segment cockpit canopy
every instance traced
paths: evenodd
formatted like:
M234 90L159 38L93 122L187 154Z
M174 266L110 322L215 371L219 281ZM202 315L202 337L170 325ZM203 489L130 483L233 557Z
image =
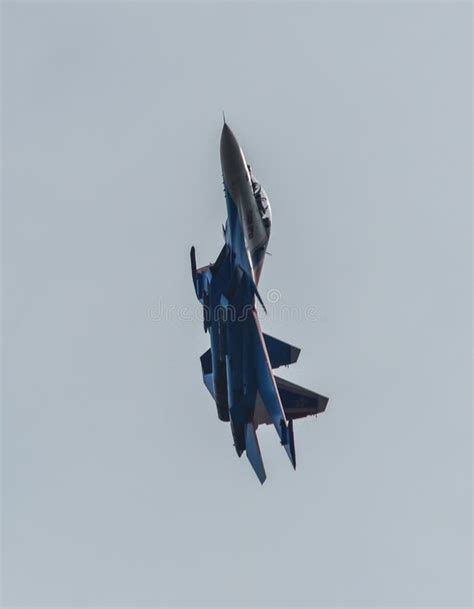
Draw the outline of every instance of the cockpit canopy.
M262 218L262 222L268 233L270 231L271 221L271 210L269 200L267 195L265 191L259 182L255 178L251 171L250 166L249 167L249 171L252 187L253 192L261 218Z

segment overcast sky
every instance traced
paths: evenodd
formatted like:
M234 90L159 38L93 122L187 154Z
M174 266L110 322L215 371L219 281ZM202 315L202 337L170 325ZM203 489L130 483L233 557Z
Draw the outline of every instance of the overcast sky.
M470 606L471 590L471 268L471 8L469 3L375 2L267 3L12 3L3 3L2 145L3 149L3 476L3 606L299 606ZM237 459L228 425L221 423L201 379L199 357L209 346L202 330L189 270L189 247L195 244L199 265L215 259L221 247L225 211L218 152L222 109L273 204L273 230L260 287L270 312L262 318L263 330L302 348L300 361L281 376L331 397L325 415L295 424L298 469L294 473L273 429L258 429L269 480L261 487L245 457Z

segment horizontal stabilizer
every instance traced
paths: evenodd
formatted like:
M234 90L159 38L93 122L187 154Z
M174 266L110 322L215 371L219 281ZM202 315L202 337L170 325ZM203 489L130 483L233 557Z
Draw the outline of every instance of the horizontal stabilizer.
M287 366L296 362L299 356L301 350L285 342L263 333L264 339L271 365L273 369L277 368L283 365Z
M279 377L275 376L275 378L286 418L290 420L323 413L330 398L326 397L304 388Z
M254 425L250 422L245 425L245 435L246 451L247 457L253 468L261 484L265 483L266 474L260 449Z

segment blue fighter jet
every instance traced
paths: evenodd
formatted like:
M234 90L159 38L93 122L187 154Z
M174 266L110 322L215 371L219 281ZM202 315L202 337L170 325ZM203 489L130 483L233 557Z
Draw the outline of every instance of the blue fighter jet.
M220 154L228 219L223 227L225 243L214 264L197 268L195 248L190 248L192 276L196 294L204 309L204 330L209 332L211 347L200 357L204 382L215 401L219 419L230 423L235 448L239 457L245 452L261 484L265 481L266 475L256 432L257 427L262 424L273 424L294 468L296 464L293 424L294 419L319 414L325 410L328 398L298 386L274 375L273 369L296 362L301 350L262 332L256 309L256 298L265 307L257 288L261 272L271 229L271 211L268 196L254 177L234 134L224 121L220 143Z

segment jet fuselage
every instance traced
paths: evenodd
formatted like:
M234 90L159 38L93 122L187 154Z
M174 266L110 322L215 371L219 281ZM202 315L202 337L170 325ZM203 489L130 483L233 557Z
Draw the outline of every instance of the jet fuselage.
M271 229L271 211L267 195L254 176L236 139L228 125L224 123L220 143L220 155L227 211L227 218L224 230L225 243L215 263L198 269L196 265L195 250L191 248L191 261L193 280L196 294L204 309L204 330L210 334L211 348L200 357L204 382L215 401L219 419L230 422L235 448L239 456L245 451L262 484L266 476L256 434L259 424L273 424L294 467L296 462L293 434L293 419L322 412L328 399L274 376L272 369L296 362L300 349L262 333L255 305L255 297L264 305L257 288L260 278Z

